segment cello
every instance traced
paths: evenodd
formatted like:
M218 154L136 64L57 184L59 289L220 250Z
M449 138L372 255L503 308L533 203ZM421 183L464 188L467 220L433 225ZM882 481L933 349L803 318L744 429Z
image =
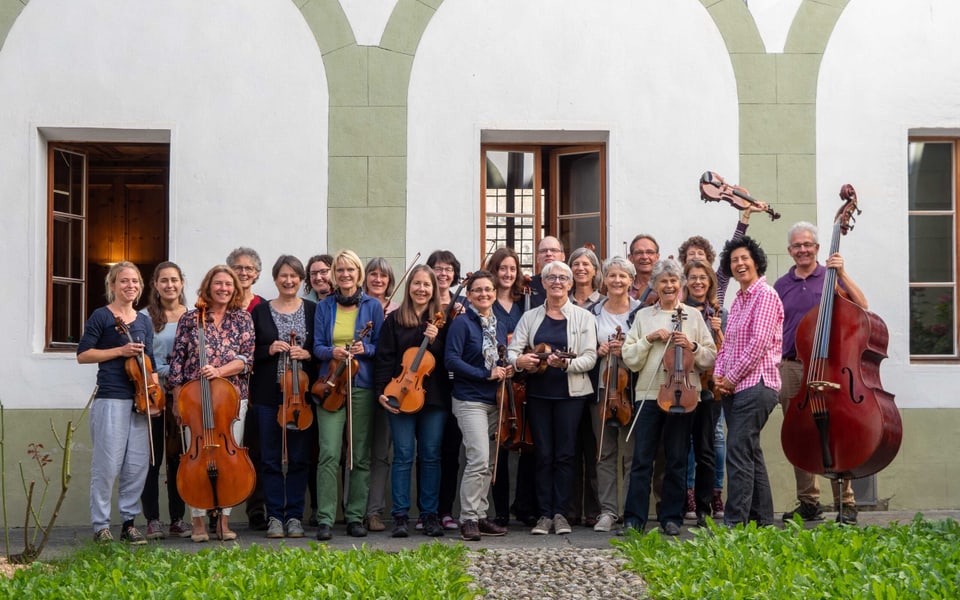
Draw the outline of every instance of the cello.
M836 479L857 478L872 475L887 466L897 454L902 440L902 422L892 394L882 389L879 374L880 362L887 356L888 330L881 318L846 298L838 291L836 269L830 267L826 273L820 305L811 309L799 323L796 339L797 356L804 364L805 370L800 389L787 406L781 431L781 440L786 457L798 469ZM854 188L848 183L841 188L840 196L844 203L838 211L834 221L830 256L839 250L840 237L852 229L853 213L861 213Z
M425 335L418 348L407 348L403 353L401 374L390 381L386 386L383 393L388 399L388 404L404 413L410 414L418 412L424 407L425 399L424 380L434 371L436 364L436 358L426 349L430 341ZM434 319L433 323L438 329L444 327L443 312L437 312Z
M193 508L211 511L218 516L222 508L238 505L249 497L254 489L256 474L246 448L238 445L233 435L233 425L238 419L240 402L238 390L232 383L221 377L210 379L201 376L184 384L177 395L177 403L185 428L189 429L190 437L184 447L176 477L177 488L183 500ZM207 365L205 333L206 304L202 299L197 302L197 325L199 369Z
M657 402L660 409L670 414L680 414L689 413L696 409L700 396L696 386L691 384L688 378L688 373L693 369L694 361L693 352L674 343L674 352L666 350L663 357L663 367L665 375L665 381L662 385L657 397ZM674 332L681 332L683 321L687 318L682 306L678 305L672 318L675 325Z

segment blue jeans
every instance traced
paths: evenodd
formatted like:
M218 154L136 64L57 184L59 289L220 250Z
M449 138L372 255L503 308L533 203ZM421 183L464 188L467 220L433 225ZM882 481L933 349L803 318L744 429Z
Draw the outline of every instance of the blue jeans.
M656 400L648 400L636 404L636 422L632 438L634 442L634 453L631 465L629 485L625 507L625 522L636 524L642 529L649 515L649 502L654 463L659 445L662 440L665 458L665 468L660 511L657 517L661 525L670 522L682 525L686 491L686 481L687 463L693 414L671 415L659 409Z
M284 478L282 460L283 432L277 420L278 406L250 405L257 423L261 453L261 475L267 513L267 517L273 517L283 522L290 518L303 519L308 469L310 465L311 456L309 444L310 438L306 430L287 430L287 472Z
M773 524L773 506L772 495L760 441L760 434L778 400L777 390L766 387L761 379L759 384L723 398L723 407L728 427L726 460L728 477L728 490L724 521L727 525L734 525L755 519L759 525Z
M410 508L411 473L415 455L417 455L418 475L418 507L421 514L438 513L438 503L440 479L440 460L444 429L448 413L444 407L425 406L420 412L413 414L388 414L394 449L394 455L391 473L392 514L396 516L407 515Z

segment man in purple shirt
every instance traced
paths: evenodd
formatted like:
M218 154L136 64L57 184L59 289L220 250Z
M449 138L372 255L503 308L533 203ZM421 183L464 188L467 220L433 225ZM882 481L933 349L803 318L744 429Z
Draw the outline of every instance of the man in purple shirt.
M788 251L795 263L786 274L777 280L774 286L782 301L785 315L783 327L783 347L780 371L782 382L779 399L785 413L790 400L800 391L803 375L803 364L797 354L795 344L797 329L804 316L813 308L820 305L826 271L829 267L836 269L838 280L851 301L864 308L868 308L865 296L844 269L843 260L838 252L828 258L825 265L819 264L817 258L819 247L817 229L812 223L800 221L788 230ZM823 519L823 510L819 503L820 491L816 475L795 468L798 506L782 515L786 522L798 514L803 520L816 521ZM837 522L855 525L857 514L851 480L846 479L840 495L840 485L836 480L832 482L834 505L838 511ZM837 506L839 498L843 506Z
M782 343L783 309L780 299L763 276L767 266L766 255L754 239L746 236L740 239L727 241L720 258L720 270L737 281L739 289L729 312L724 343L717 356L714 372L715 389L721 396L728 429L727 446L728 497L725 509L724 523L730 526L754 520L760 525L771 525L773 521L773 500L760 441L760 433L777 402L780 379L778 368Z

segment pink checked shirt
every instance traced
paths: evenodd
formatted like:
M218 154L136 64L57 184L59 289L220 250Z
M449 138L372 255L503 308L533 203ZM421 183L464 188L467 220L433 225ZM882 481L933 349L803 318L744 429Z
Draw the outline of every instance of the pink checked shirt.
M758 384L762 378L766 387L779 391L781 383L778 367L781 359L784 312L780 298L774 289L766 284L766 277L761 277L744 291L738 291L728 317L724 342L717 356L714 375L723 376L735 384L735 393Z

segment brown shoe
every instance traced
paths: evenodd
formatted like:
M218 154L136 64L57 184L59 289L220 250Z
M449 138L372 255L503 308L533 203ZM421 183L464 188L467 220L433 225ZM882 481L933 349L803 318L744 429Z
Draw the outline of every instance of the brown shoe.
M379 514L371 514L366 517L366 529L371 532L380 532L385 531L386 528Z
M503 536L508 532L507 528L497 524L492 520L487 518L479 519L478 526L480 534L488 536Z
M466 541L480 541L481 537L479 526L477 521L468 519L469 520L464 520L460 527L461 534L461 538Z

